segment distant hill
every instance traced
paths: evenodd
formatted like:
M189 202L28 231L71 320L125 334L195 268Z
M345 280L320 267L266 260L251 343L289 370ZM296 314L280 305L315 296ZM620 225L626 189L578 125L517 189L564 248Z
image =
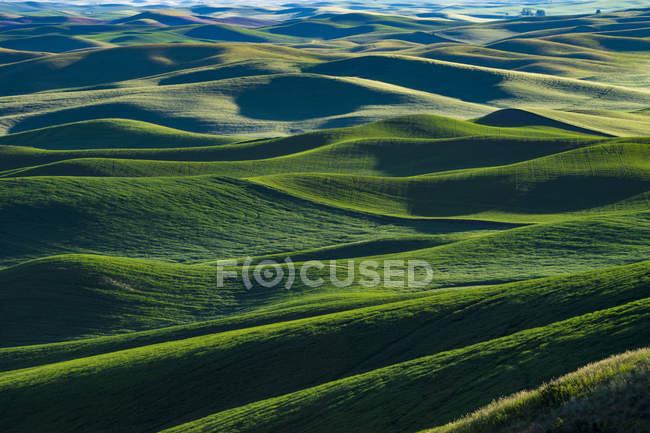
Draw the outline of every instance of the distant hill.
M143 12L130 16L113 20L110 22L114 24L127 24L133 21L137 21L145 19L150 19L165 25L173 26L177 26L197 24L209 24L213 22L211 20L203 19L190 15L186 15L172 11L154 10Z
M47 54L45 53L34 52L28 51L19 51L7 49L0 48L0 65L2 64L11 63L24 60L42 56Z
M70 51L80 50L110 46L109 44L99 42L75 36L46 35L48 36L37 36L0 41L0 47L13 50L58 53Z

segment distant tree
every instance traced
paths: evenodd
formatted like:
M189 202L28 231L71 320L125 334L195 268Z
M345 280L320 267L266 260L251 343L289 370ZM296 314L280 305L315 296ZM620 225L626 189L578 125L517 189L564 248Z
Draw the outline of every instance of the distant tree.
M601 10L599 9L597 9L596 14L601 14Z
M521 16L533 16L534 14L533 9L531 8L526 8L528 7L524 8L523 8L521 12Z
M546 14L545 10L541 9L538 9L536 12L536 16L541 17L546 16Z

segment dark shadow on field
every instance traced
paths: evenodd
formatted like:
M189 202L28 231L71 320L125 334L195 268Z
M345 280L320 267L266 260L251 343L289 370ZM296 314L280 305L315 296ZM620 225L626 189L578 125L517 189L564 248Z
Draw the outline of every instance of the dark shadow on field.
M221 80L223 79L274 74L280 72L287 72L282 70L275 70L269 66L265 66L260 63L255 64L245 63L213 68L210 69L184 73L159 80L159 85L167 85L182 84Z
M38 36L15 39L11 39L0 42L0 47L22 51L32 51L58 53L75 50L91 48L99 46L100 44L90 40L80 38L58 35L46 35L42 36Z
M353 27L341 27L334 25L324 23L312 22L296 22L268 29L268 33L280 34L299 37L312 37L326 40L335 39L351 36L370 33L378 29L373 25L364 25Z
M124 103L107 103L59 110L42 114L37 114L24 118L7 131L13 133L55 125L87 120L107 118L122 118L142 121L192 132L203 132L210 131L214 125L195 118L181 117L171 117L152 111L146 110L134 104Z
M268 187L236 179L215 178L173 179L165 180L163 188L148 179L130 182L96 180L81 184L71 179L26 178L12 182L5 198L0 197L0 240L0 265L9 265L33 258L56 254L93 252L98 254L192 262L221 258L295 251L357 241L412 234L442 234L476 230L498 230L520 226L515 224L457 220L420 220L374 215L332 207L292 196ZM22 192L24 188L32 188L27 196Z
M319 130L325 129L336 128L340 128L360 125L377 119L370 119L365 117L357 116L345 116L326 120L319 124Z
M129 33L124 31L124 26L108 24L78 24L72 25L68 24L54 25L31 25L13 29L8 32L4 32L5 34L18 35L38 35L55 34L73 36L93 34L108 32L118 32Z
M467 101L482 103L511 96L497 85L504 81L505 75L463 66L386 56L365 56L321 64L305 70L306 72L337 76L351 76L369 79L427 92L461 99Z
M648 192L648 183L635 178L582 176L564 176L538 183L524 182L517 184L513 178L495 175L470 178L459 180L451 179L435 182L409 182L406 193L409 198L409 214L416 216L443 217L492 211L518 212L538 214L582 211L614 204Z
M421 44L427 45L441 43L457 43L456 41L433 34L435 33L421 31L417 31L417 32L401 34L394 34L390 35L385 39L392 39L399 40Z
M247 34L243 31L234 30L227 27L216 25L206 25L191 29L186 34L188 37L200 39L206 39L216 41L243 42L268 42L265 38L255 35Z
M198 67L220 62L213 57L222 53L225 48L211 45L150 45L113 48L80 53L68 53L55 58L41 58L26 62L17 63L0 67L0 95L12 95L47 90L89 86L115 82L158 74L189 67Z
M404 98L377 90L373 90L349 82L314 76L282 76L270 79L268 83L247 89L238 95L235 99L240 108L240 114L249 118L280 121L285 120L300 120L337 115L352 112L366 105L386 105L402 103Z
M470 137L431 140L381 139L360 140L355 143L355 147L361 152L372 154L376 161L376 169L383 172L385 176L411 176L453 170L507 165L574 149L586 144L586 142L567 140L538 140L492 137Z
M501 109L493 112L476 120L476 123L483 125L499 127L516 127L539 126L551 127L569 131L587 134L609 136L609 135L556 120L529 111L518 109Z

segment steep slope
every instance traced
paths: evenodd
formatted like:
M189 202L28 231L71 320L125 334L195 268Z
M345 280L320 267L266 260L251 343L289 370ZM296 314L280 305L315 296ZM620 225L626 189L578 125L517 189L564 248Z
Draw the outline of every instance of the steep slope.
M589 365L531 391L523 391L494 403L462 419L444 426L427 431L427 433L452 433L507 432L517 429L545 428L560 432L579 431L589 426L602 431L640 433L647 431L650 426L644 412L643 401L647 400L650 377L650 352L647 348L620 354Z

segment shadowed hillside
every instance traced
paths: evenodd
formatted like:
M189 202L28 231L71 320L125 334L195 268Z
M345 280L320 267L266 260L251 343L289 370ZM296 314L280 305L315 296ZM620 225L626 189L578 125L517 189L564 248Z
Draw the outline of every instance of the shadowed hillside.
M589 365L531 391L524 391L490 405L458 421L442 427L427 431L428 433L457 432L508 432L514 429L537 428L552 428L559 432L579 431L590 426L595 429L616 432L631 432L640 433L650 428L646 418L643 414L643 401L647 399L649 357L648 348L635 351L626 352Z

